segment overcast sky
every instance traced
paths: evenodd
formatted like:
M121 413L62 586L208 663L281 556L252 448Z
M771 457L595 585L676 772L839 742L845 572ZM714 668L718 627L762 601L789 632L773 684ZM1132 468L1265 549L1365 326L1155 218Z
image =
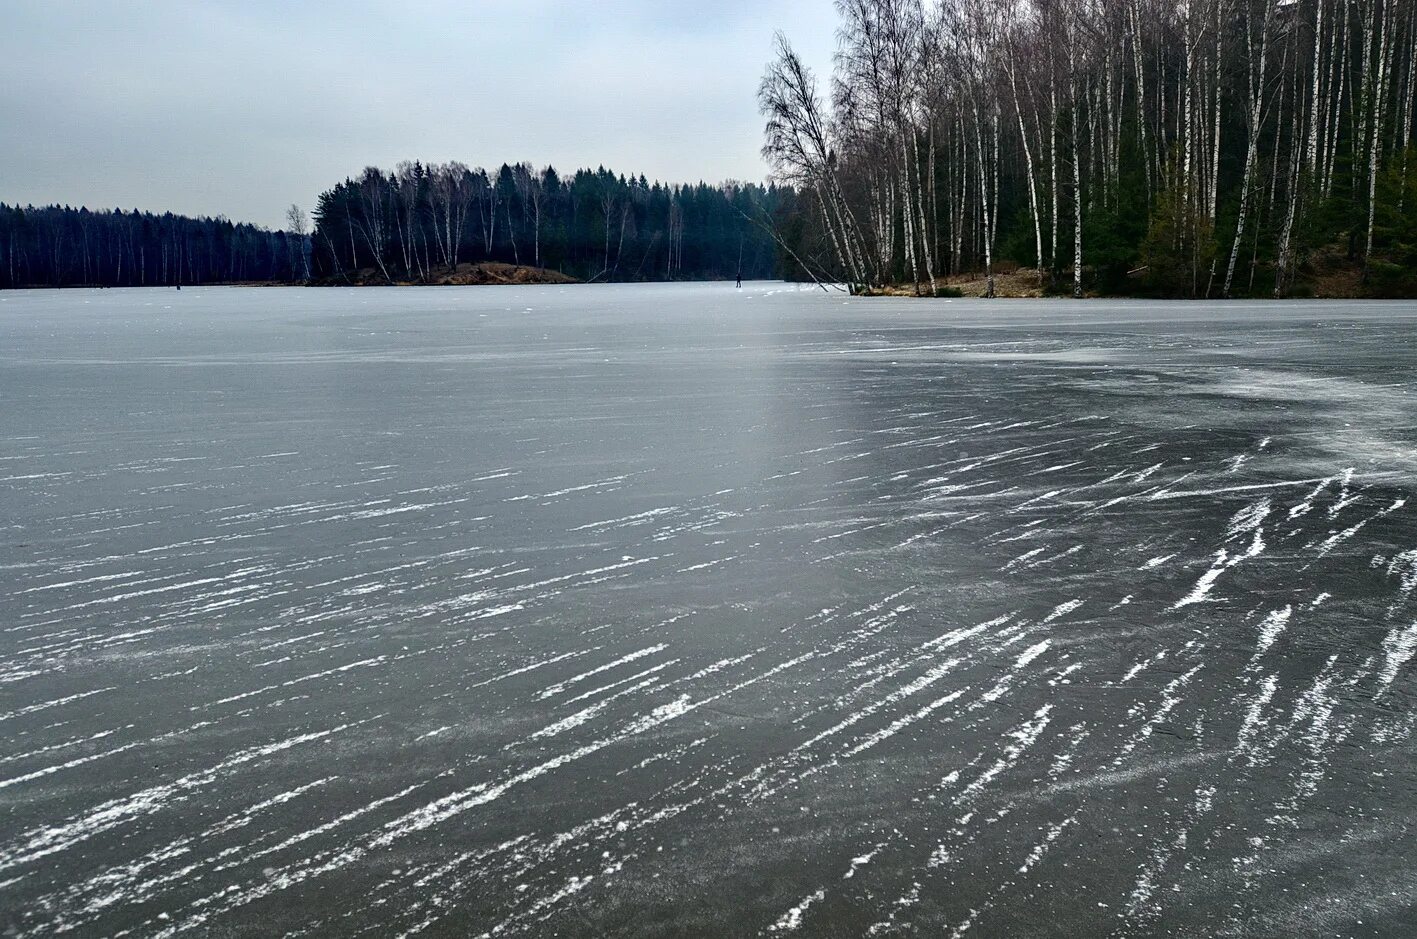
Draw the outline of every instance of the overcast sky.
M525 160L563 170L599 165L669 181L764 179L755 93L776 29L783 29L825 83L836 20L830 0L341 0L334 2L184 0L75 2L63 0L5 0L0 43L0 202L135 208L216 215L278 227L292 201L309 210L321 190L371 164L389 168L404 158L488 165Z

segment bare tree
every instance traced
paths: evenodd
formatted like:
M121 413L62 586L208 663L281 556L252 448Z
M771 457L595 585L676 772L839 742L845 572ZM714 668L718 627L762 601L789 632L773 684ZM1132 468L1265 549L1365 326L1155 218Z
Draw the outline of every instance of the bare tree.
M785 36L780 33L776 36L777 55L760 84L758 103L768 118L763 155L779 179L811 190L819 205L824 226L848 275L856 284L869 282L864 266L860 231L836 175L836 158L829 141L826 121L811 73L792 49Z
M292 265L292 277L296 280L308 280L310 275L309 262L308 221L306 213L296 204L291 204L286 211L286 218L288 241L291 245L292 257L296 260Z
M1253 2L1247 4L1245 40L1248 54L1246 123L1247 141L1243 174L1239 192L1239 205L1234 239L1222 292L1223 297L1230 298L1235 268L1244 237L1254 182L1267 93L1267 70L1270 35L1275 5L1274 0L1259 0L1260 9L1256 12Z

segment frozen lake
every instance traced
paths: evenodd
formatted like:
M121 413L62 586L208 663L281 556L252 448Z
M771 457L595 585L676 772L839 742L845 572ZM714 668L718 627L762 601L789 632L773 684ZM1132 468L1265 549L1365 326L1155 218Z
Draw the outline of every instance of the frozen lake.
M439 289L217 289L0 292L0 932L7 936L761 935L1409 935L1416 915L1417 716L1417 305L855 300L777 284Z

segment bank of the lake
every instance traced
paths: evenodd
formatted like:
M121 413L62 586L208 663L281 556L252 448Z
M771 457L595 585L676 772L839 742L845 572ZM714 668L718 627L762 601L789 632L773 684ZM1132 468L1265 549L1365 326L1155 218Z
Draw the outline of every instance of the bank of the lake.
M554 270L525 265L486 261L475 263L460 263L452 270L441 268L428 270L418 279L398 279L377 268L363 268L348 274L335 274L313 282L312 286L463 286L568 284L581 283L578 279Z

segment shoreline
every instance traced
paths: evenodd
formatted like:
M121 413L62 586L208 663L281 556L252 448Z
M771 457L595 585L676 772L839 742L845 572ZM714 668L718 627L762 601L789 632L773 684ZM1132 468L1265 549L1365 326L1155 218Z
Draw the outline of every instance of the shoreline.
M431 272L429 276L420 280L393 279L377 268L362 268L347 275L322 278L308 283L309 286L475 286L569 284L582 283L578 279L554 270L533 266L490 261L459 263L454 269Z

